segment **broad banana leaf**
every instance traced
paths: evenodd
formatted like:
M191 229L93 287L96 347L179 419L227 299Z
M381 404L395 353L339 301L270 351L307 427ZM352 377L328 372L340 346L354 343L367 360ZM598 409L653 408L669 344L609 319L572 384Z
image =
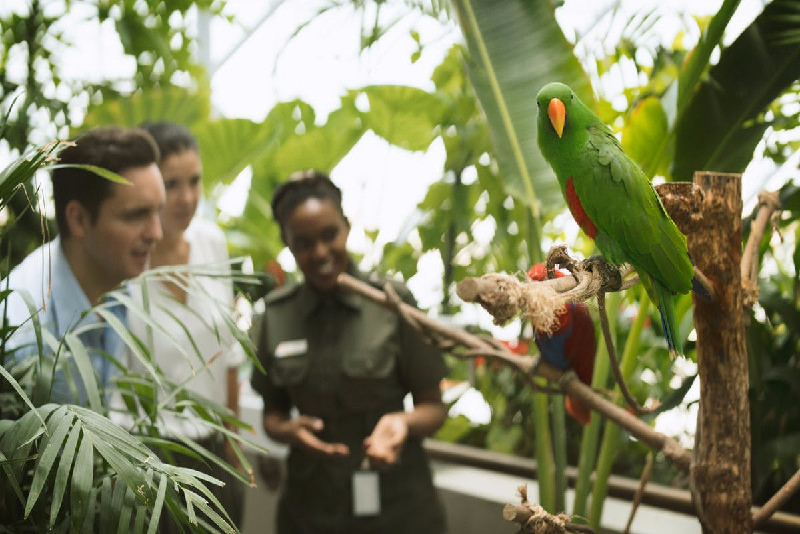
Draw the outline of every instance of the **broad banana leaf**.
M710 170L724 172L742 172L752 158L754 150L769 125L763 118L763 114L770 104L800 78L800 35L796 21L800 14L800 4L794 0L773 0L731 46L723 50L718 64L710 68L708 75L695 90L677 124L675 158L671 177L677 180L690 180L695 170Z
M542 213L553 214L562 209L564 204L555 175L541 155L536 142L536 127L537 109L535 97L539 89L547 83L557 80L570 85L584 102L591 103L594 99L590 82L556 20L552 3L544 0L455 0L454 7L468 47L467 68L477 95L486 115L508 192L528 204L535 218Z
M173 86L171 87L153 89L136 93L129 97L112 99L90 107L80 129L84 131L90 128L107 125L135 126L144 122L167 121L175 122L191 128L200 123L210 119L210 94L208 88L202 88L197 91L190 91L184 88Z

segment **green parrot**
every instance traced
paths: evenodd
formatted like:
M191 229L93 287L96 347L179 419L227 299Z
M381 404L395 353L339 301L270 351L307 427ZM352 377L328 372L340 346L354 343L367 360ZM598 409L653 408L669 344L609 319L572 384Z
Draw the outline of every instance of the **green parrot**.
M666 212L653 186L638 165L624 153L620 144L607 125L579 100L569 87L561 83L550 83L542 88L537 95L538 117L538 145L544 157L554 170L571 213L583 231L594 240L600 252L611 264L629 263L635 268L651 300L658 305L668 347L672 356L684 353L675 313L674 294L689 292L693 287L694 270L687 248L686 239Z

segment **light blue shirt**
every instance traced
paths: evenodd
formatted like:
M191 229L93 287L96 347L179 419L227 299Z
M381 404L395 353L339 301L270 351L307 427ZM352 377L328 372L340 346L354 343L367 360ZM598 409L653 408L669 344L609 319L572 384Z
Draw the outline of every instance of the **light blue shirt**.
M49 332L60 343L68 332L80 330L79 339L86 348L100 388L105 387L116 370L113 364L98 351L103 350L122 363L124 351L124 343L112 329L103 323L96 313L82 314L91 308L88 298L79 284L69 264L58 237L34 251L20 263L0 285L2 289L8 288L14 291L6 300L9 325L22 325L11 337L6 346L8 350L15 349L14 356L18 363L30 355L39 353L29 307L21 295L24 290L30 296L38 313L41 329ZM83 382L65 344L60 350L59 360L69 365L69 371L75 380L77 397L70 391L64 370L56 371L50 401L60 403L74 403L85 404L86 398ZM125 307L118 303L109 308L127 327L127 320ZM43 355L52 356L54 352L52 345L43 341Z

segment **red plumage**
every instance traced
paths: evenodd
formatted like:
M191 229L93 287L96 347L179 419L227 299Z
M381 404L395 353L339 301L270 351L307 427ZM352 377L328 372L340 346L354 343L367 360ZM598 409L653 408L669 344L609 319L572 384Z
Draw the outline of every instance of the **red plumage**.
M570 177L566 184L565 195L568 206L574 218L581 228L590 238L594 239L597 234L597 229L595 225L591 220L585 211L575 190L572 177Z
M558 322L554 332L549 334L537 331L535 337L541 353L547 362L563 370L572 369L580 380L587 385L591 384L596 346L596 339L594 325L587 306L582 303L572 303L556 312ZM574 398L565 395L565 406L569 414L584 425L590 422L590 409ZM541 281L548 278L544 264L540 263L532 267L527 274L530 279ZM564 273L556 271L556 277L564 277Z

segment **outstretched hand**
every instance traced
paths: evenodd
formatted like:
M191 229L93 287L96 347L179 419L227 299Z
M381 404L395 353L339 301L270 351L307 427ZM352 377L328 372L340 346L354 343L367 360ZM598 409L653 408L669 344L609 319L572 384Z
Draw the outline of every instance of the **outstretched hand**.
M347 445L340 443L330 443L323 441L317 437L316 433L320 432L324 426L323 421L319 418L303 415L286 422L290 425L288 431L291 436L291 441L296 444L304 448L313 454L322 456L331 457L347 456L350 451Z
M364 450L366 456L374 467L384 467L395 463L399 456L403 445L409 433L408 424L404 413L390 413L384 415L378 422L371 435L364 440Z

